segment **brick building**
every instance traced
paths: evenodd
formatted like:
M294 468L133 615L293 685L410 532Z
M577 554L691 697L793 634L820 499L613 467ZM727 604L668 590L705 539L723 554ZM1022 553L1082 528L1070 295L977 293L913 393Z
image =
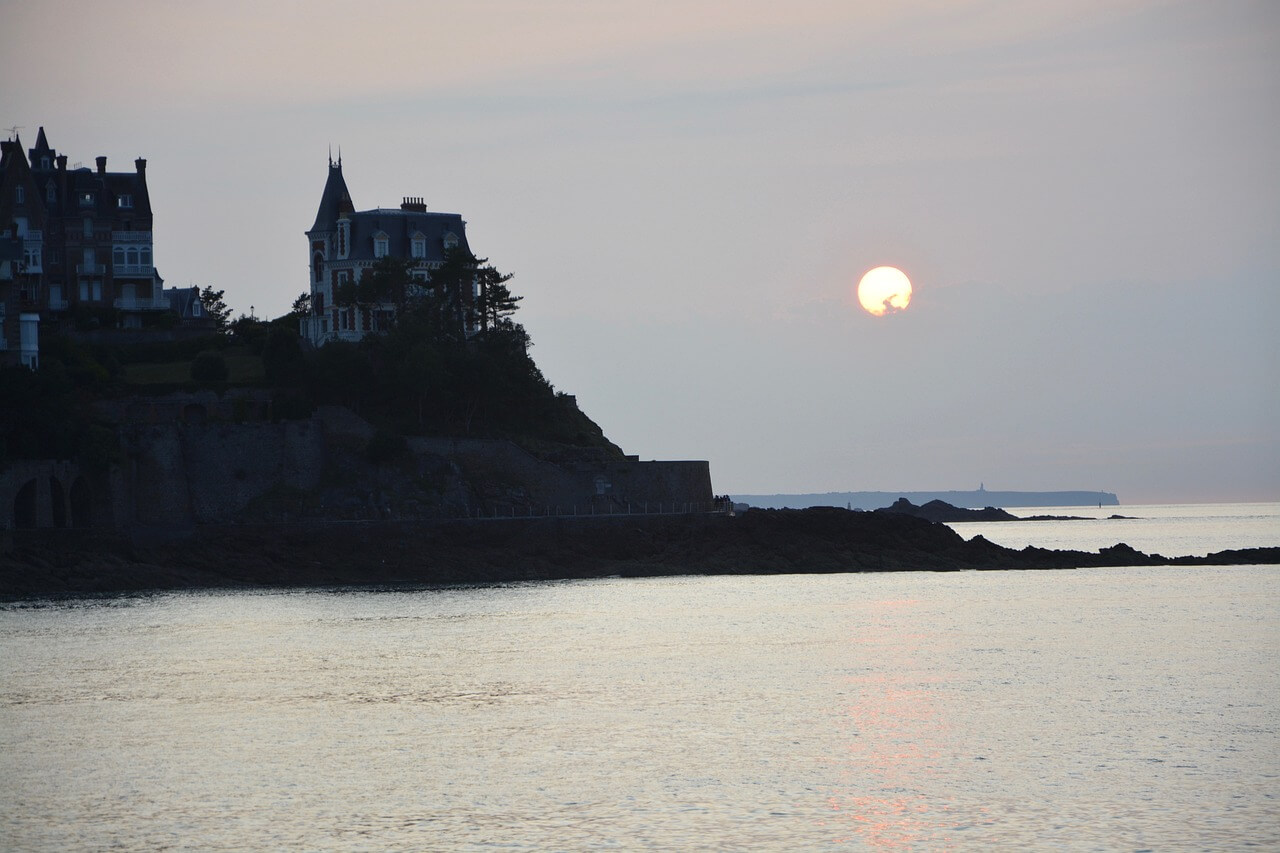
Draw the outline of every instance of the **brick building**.
M124 328L142 328L147 315L169 309L153 260L153 219L146 179L146 159L136 159L133 171L109 172L105 155L96 158L96 168L68 166L68 158L50 146L42 126L34 147L24 152L19 137L0 143L0 245L0 258L13 253L17 243L21 243L22 259L10 267L7 283L0 273L0 300L5 304L4 341L11 345L21 320L15 321L12 313L37 314L43 322L77 314Z

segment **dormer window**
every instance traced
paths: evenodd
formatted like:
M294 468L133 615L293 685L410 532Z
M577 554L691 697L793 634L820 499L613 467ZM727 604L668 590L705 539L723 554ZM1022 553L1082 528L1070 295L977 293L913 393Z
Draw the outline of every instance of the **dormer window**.
M46 201L51 204L56 201L56 189L53 181L49 181L46 187Z
M374 235L374 258L381 258L386 257L389 253L389 236L384 232L380 231Z
M457 236L451 232L446 232L443 237L443 244L446 249L453 249L457 247L459 242Z
M118 195L117 202L118 208L125 209L131 209L133 206L133 200L131 195L127 194Z
M41 158L41 170L50 170L50 161L49 157L45 156Z
M413 234L411 245L411 256L416 259L421 259L426 257L426 236L420 231Z

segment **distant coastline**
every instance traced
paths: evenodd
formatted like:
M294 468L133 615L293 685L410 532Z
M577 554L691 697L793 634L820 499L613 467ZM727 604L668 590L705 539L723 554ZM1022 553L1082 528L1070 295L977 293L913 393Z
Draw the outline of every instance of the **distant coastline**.
M942 501L955 507L980 509L988 507L1119 506L1118 495L1102 491L990 491L981 488L967 491L861 491L793 494L733 494L733 500L755 507L770 509L800 509L818 506L834 506L852 509L872 510L889 507L901 497L917 505L923 505L932 501Z

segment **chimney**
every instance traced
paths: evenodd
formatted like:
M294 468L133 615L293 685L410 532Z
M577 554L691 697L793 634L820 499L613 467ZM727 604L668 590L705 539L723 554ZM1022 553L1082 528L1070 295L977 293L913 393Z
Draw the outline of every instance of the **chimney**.
M423 197L404 197L402 204L401 209L405 211L420 212L426 212L426 206Z
M141 175L145 174L147 162L146 158L139 158L135 160L135 166L138 174Z
M67 167L68 157L65 155L57 155L56 159L57 167L60 172L65 172Z
M96 156L97 170L99 174L105 174L106 170L107 158L106 156Z

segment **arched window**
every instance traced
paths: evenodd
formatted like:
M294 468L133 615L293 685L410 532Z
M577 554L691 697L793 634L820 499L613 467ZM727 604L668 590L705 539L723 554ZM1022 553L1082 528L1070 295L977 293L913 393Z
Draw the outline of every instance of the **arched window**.
M323 268L322 270L323 257L321 253L317 252L313 256L313 278L316 283L319 283L323 281Z
M137 266L139 263L137 248L132 246L127 249L127 265L131 267Z
M140 264L145 268L150 268L152 263L151 258L151 247L143 245L140 250Z

